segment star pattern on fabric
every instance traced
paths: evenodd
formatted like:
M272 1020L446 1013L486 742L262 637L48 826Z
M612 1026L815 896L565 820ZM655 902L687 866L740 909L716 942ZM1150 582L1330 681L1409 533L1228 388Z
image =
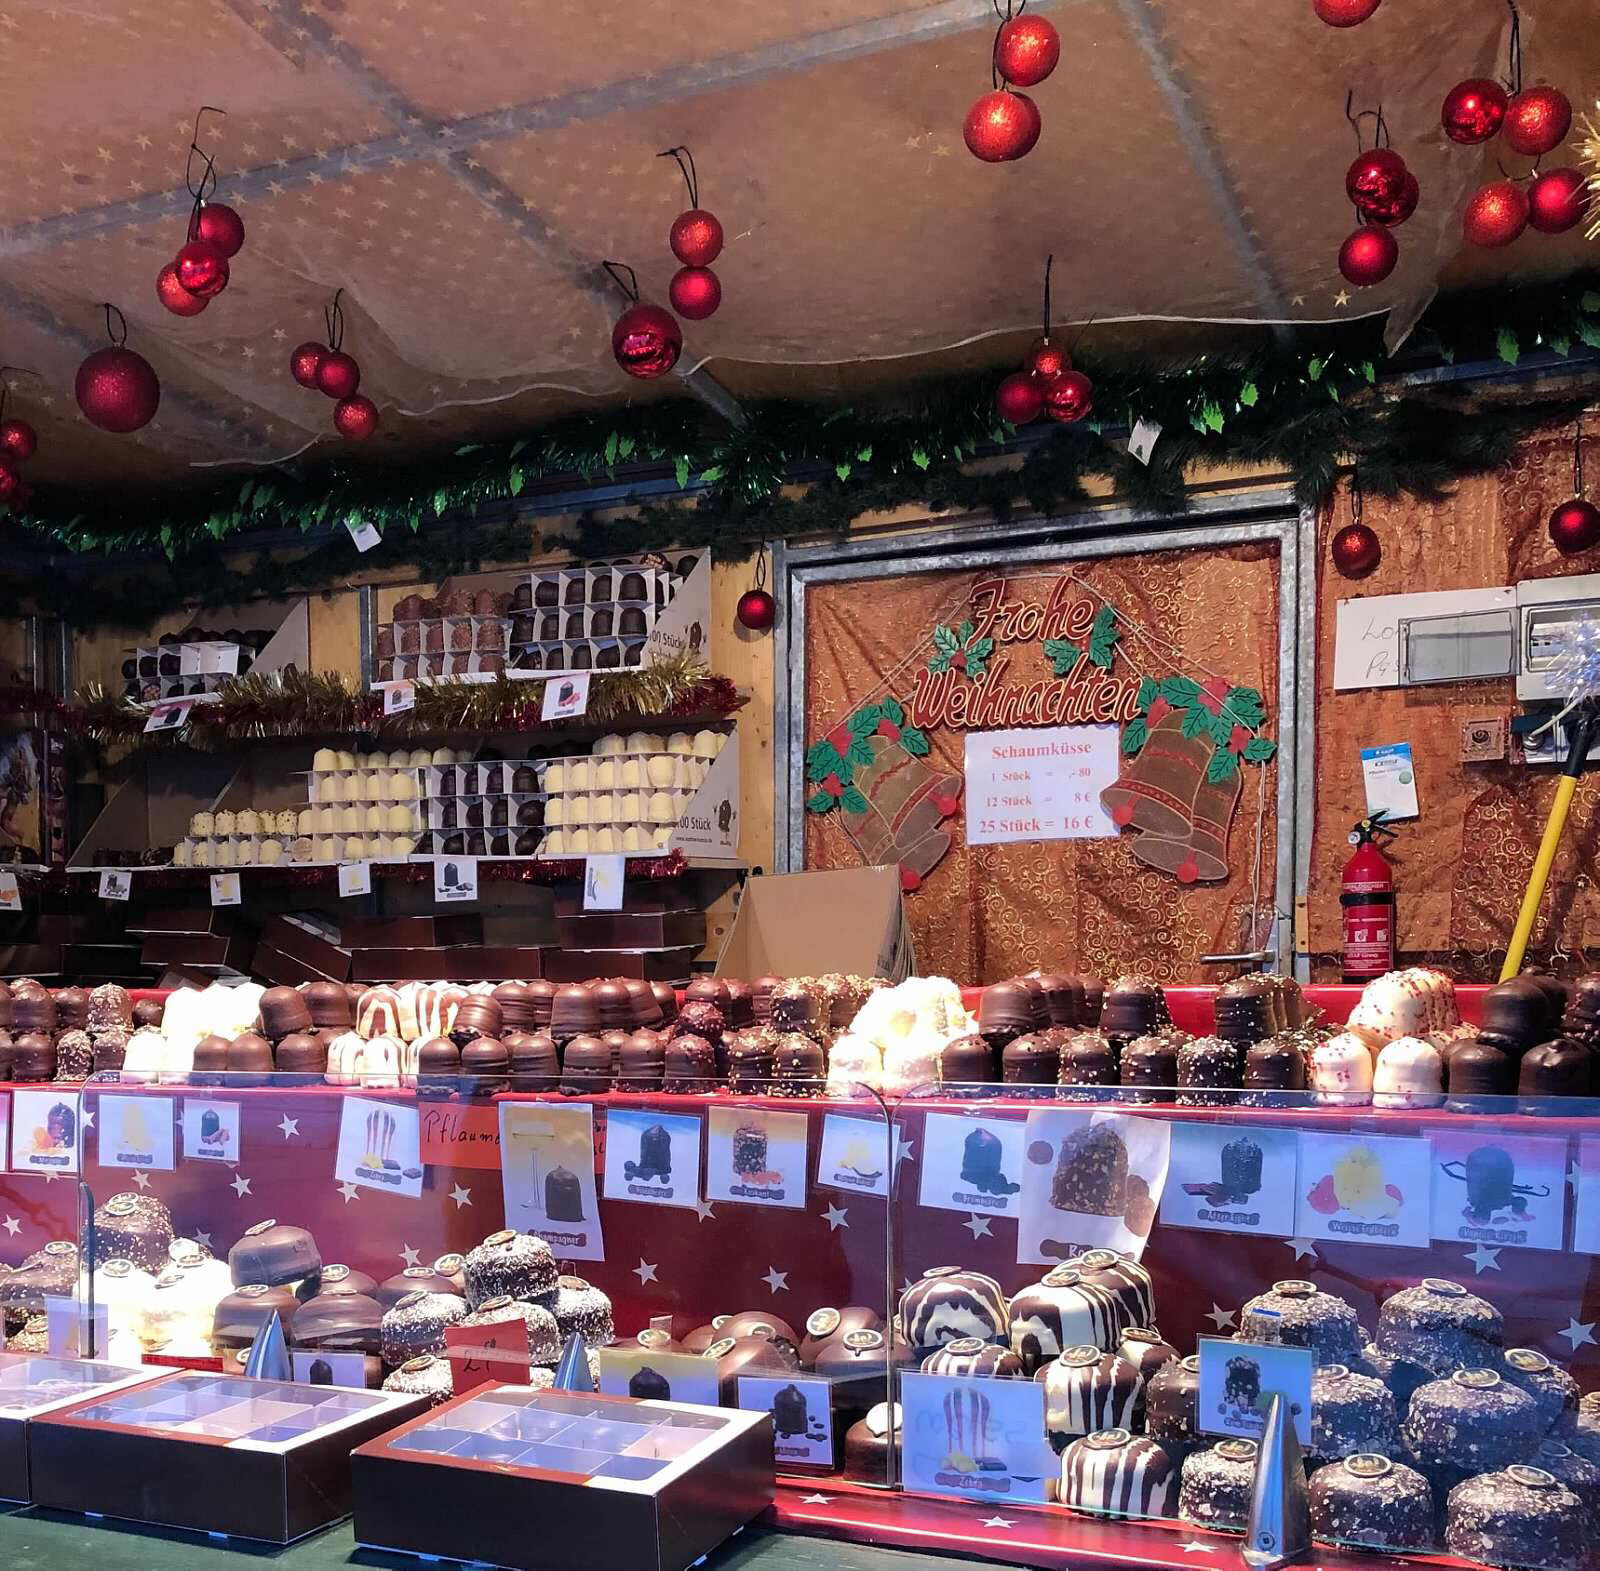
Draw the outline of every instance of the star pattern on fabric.
M403 1245L400 1252L405 1267L414 1267L420 1263L420 1251L410 1245Z
M359 1196L359 1187L351 1181L345 1181L337 1186L340 1193L347 1205Z
M1233 1325L1236 1315L1236 1311L1229 1311L1213 1302L1213 1310L1203 1317L1211 1320L1219 1332Z
M1320 1258L1314 1243L1308 1239L1298 1237L1284 1240L1285 1246L1289 1248L1294 1252L1296 1261L1309 1257L1314 1261Z
M151 1181L149 1175L142 1171L135 1170L132 1176L132 1181L140 1191L148 1191Z
M641 1286L657 1281L658 1266L647 1262L641 1257L639 1264L631 1273L637 1276Z
M761 1278L769 1287L772 1294L787 1290L787 1284L788 1272L780 1272L774 1267L769 1267L768 1273Z
M1466 1252L1465 1258L1473 1263L1477 1275L1486 1270L1501 1270L1498 1261L1500 1249L1487 1247L1480 1243L1473 1249Z
M696 1201L694 1208L699 1222L715 1219L715 1215L712 1203L704 1198Z
M229 1186L234 1189L237 1197L241 1199L251 1193L251 1181L242 1175L238 1175Z
M842 1208L830 1203L824 1215L831 1232L836 1231L841 1227L848 1228L847 1213L847 1208Z
M277 1126L281 1131L285 1140L298 1136L298 1120L291 1118L286 1113Z
M1593 1334L1595 1323L1582 1323L1570 1318L1568 1327L1556 1334L1568 1340L1573 1353L1582 1345L1596 1345L1596 1340Z
M458 1184L451 1189L450 1197L458 1210L472 1203L470 1190Z
M968 1220L961 1225L970 1231L975 1241L979 1238L993 1236L990 1230L990 1217L974 1213L969 1216Z

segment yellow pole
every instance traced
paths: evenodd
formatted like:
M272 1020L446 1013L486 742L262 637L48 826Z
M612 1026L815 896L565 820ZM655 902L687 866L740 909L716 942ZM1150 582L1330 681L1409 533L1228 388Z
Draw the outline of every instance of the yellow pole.
M1500 976L1501 982L1510 979L1520 971L1534 924L1578 782L1576 774L1565 774L1559 779L1557 791L1525 893Z

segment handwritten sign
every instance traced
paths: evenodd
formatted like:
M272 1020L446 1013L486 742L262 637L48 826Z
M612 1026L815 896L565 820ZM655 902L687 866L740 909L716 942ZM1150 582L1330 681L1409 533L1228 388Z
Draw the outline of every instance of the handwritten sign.
M429 1103L422 1109L420 1157L423 1165L494 1170L500 1169L500 1131L498 1110L493 1106Z
M488 1325L470 1326L449 1326L445 1328L446 1355L452 1367L454 1393L458 1395L487 1383L529 1385L530 1355L527 1321L517 1318Z
M1115 837L1118 829L1101 804L1101 792L1117 782L1120 760L1118 727L1109 725L971 732L965 738L967 841L972 845L1070 839Z

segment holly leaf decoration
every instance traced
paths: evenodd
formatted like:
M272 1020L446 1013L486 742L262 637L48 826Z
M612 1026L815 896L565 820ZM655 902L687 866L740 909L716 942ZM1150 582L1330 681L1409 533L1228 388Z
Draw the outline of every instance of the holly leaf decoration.
M435 492L432 500L436 516L441 516L448 504L448 497L446 492L442 489Z
M900 702L892 697L888 697L883 700L879 706L881 712L880 719L887 719L897 727L903 725L904 719L904 709Z
M1187 739L1212 736L1212 714L1202 706L1197 704L1183 711L1182 736Z
M1513 329L1502 327L1496 332L1496 345L1499 358L1508 365L1516 365L1520 359L1520 339Z
M1230 723L1236 722L1252 729L1261 725L1265 717L1264 701L1259 691L1245 687L1234 687L1229 690L1225 698L1224 709L1230 717Z
M1255 407L1259 400L1259 391L1257 385L1254 381L1247 381L1241 389L1239 396L1239 403L1246 407Z
M962 640L958 639L954 631L947 626L941 624L934 627L932 634L932 641L935 649L939 654L948 657L959 651Z
M872 458L873 452L873 447L869 444L860 448L856 454L857 461L864 463L870 462Z
M1313 382L1320 380L1325 366L1325 361L1320 358L1314 358L1308 361L1307 372L1308 379Z
M912 449L911 458L913 463L920 471L926 471L930 465L930 460L926 451L919 446Z
M1569 355L1572 345L1571 337L1564 334L1557 334L1550 338L1549 343L1552 350L1563 357Z
M852 472L852 465L847 461L840 461L835 466L835 470L836 478L842 482L848 479Z
M1200 686L1191 679L1180 675L1166 677L1161 684L1162 695L1174 708L1186 708L1194 703L1200 692Z
M520 495L525 483L525 476L523 468L519 465L513 465L509 471L508 480L508 488L512 496Z
M807 799L806 806L808 811L817 814L823 814L831 811L838 799L824 791L819 791Z
M1160 684L1147 677L1141 680L1136 695L1136 705L1140 711L1148 711L1160 693Z
M929 659L928 670L932 673L941 673L947 671L951 668L952 661L950 655L937 655Z
M899 739L901 747L910 755L920 757L927 756L930 751L930 744L924 731L920 728L907 726L902 728Z
M1201 407L1200 413L1202 422L1205 429L1214 433L1221 433L1224 427L1224 417L1220 404L1213 400L1207 400Z
M957 640L960 646L965 647L971 643L975 629L974 625L970 618L962 621L955 634Z
M824 779L828 774L840 772L843 767L843 760L830 742L822 740L815 743L807 750L805 762L807 779L814 782Z
M1584 319L1578 323L1577 334L1583 343L1592 348L1600 348L1600 327Z
M689 466L688 459L680 454L675 461L675 476L677 485L680 490L688 488Z
M1245 745L1242 755L1246 761L1257 763L1265 763L1273 757L1277 749L1276 741L1263 737L1254 737Z
M839 799L841 806L845 812L861 815L867 814L869 804L867 799L859 789L853 786L849 786L844 791Z
M1237 762L1225 746L1219 746L1212 756L1208 764L1205 777L1208 784L1221 784L1232 778L1237 772Z
M618 453L619 437L617 432L613 431L608 435L604 450L605 461L608 468L614 466Z
M882 714L881 704L870 704L864 706L851 716L848 722L849 729L858 737L868 737L875 731Z
M864 737L857 737L845 751L844 757L847 764L867 769L873 762L873 752Z
M1210 736L1218 745L1226 747L1232 739L1235 723L1234 719L1225 708L1215 715L1208 715Z
M988 637L973 642L966 651L966 663L965 668L968 676L974 679L981 679L985 673L987 659L993 654L994 641Z
M1083 651L1066 639L1055 638L1043 640L1042 651L1051 662L1053 673L1056 677L1068 677L1082 656Z
M1090 631L1088 647L1088 655L1091 662L1101 669L1108 669L1112 664L1115 646L1120 636L1120 632L1116 624L1116 613L1110 605L1103 605L1097 613Z
M1121 750L1124 756L1133 756L1142 748L1148 738L1148 723L1145 717L1140 715L1126 723L1123 729L1121 744Z

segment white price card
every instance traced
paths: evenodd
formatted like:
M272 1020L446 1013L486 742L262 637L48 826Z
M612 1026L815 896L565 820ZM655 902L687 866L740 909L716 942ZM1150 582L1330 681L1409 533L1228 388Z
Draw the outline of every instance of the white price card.
M381 543L382 537L376 526L369 521L363 520L353 511L345 520L345 526L358 552L364 553Z
M215 907L240 905L241 901L241 887L239 873L215 873L210 876L210 884L211 904Z
M383 691L383 711L386 716L414 709L416 702L415 684L407 679L386 684Z
M19 885L15 873L7 871L0 871L0 912L16 913L21 910Z
M437 857L433 863L435 900L441 903L458 903L476 900L478 896L478 864L476 858L461 856Z
M144 728L146 734L176 730L184 724L193 706L194 700L185 698L155 705L149 713Z
M583 909L587 911L619 911L622 905L626 856L622 854L587 855L584 864L584 886Z
M582 715L587 711L591 672L574 672L546 679L544 686L541 718L547 722L571 719Z
M371 864L365 860L338 864L338 892L341 897L347 897L368 894L371 890Z
M1137 461L1146 466L1150 463L1154 447L1164 428L1157 422L1141 417L1133 425L1128 444L1128 451Z
M109 900L122 901L130 900L132 872L114 869L105 869L100 874L98 892L101 898Z

